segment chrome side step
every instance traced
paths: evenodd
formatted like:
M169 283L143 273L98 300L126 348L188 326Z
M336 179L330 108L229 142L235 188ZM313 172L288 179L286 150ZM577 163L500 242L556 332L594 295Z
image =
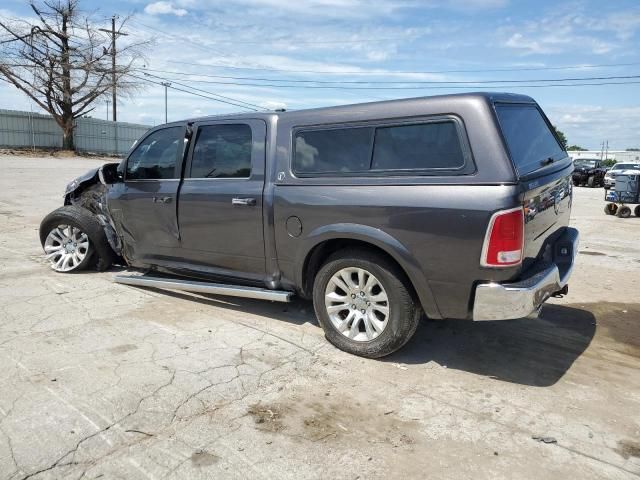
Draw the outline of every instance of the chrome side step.
M151 287L155 288L213 294L257 299L281 302L289 302L293 293L288 291L264 289L262 288L241 286L177 279L152 277L143 275L139 276L133 275L116 275L113 280L118 283L135 286Z

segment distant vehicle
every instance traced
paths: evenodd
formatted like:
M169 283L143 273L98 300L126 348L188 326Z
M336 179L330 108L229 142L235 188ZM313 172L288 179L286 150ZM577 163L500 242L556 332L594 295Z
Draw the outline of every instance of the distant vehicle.
M585 185L589 187L604 186L604 177L607 170L604 166L602 160L598 159L590 159L582 158L574 160L574 171L572 175L572 179L575 186Z
M66 190L65 205L45 217L40 228L40 240L55 272L75 272L93 265L104 270L113 262L156 272L162 276L116 276L119 283L289 302L293 293L313 300L318 319L330 342L348 352L367 357L386 356L404 345L414 334L423 311L433 319L505 320L534 316L549 297L566 293L578 243L578 231L568 226L572 201L571 173L574 167L537 102L527 96L491 93L442 96L288 112L268 112L199 118L158 126L144 135L121 164L108 164L73 181Z
M615 187L615 180L616 174L621 172L623 170L640 170L640 163L616 163L611 169L606 172L604 179L604 188L608 190Z

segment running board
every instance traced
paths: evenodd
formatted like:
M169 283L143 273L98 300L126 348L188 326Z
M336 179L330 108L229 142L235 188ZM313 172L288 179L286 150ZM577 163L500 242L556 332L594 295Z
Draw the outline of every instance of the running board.
M196 281L154 277L146 276L124 275L117 275L113 277L115 282L128 285L174 290L194 292L239 297L249 298L282 302L289 302L293 294L292 292L234 285L230 285Z

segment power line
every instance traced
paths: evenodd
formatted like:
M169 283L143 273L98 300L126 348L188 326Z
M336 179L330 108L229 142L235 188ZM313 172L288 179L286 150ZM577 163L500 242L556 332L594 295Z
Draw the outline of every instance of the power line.
M400 84L404 85L409 84L465 84L522 83L534 83L599 80L618 80L640 78L640 75L614 76L590 77L583 77L552 79L503 80L462 80L458 81L454 80L444 81L429 80L423 81L392 81L360 80L356 81L344 80L310 80L245 77L228 76L181 72L153 69L144 69L146 70L174 75L241 80L264 81L294 83L333 84ZM205 83L210 83L210 82L199 80L190 80L194 82Z
M259 109L259 110L263 110L264 108L258 105L254 104L230 97L215 93L204 90L181 83L172 79L159 76L143 72L144 76L145 75L151 76L158 79L171 82L184 87L211 95L229 100L235 102L241 103L251 107L255 107Z
M339 75L351 74L374 75L417 74L469 73L507 72L526 71L537 71L560 70L625 67L640 65L640 62L628 63L569 65L553 67L512 67L481 69L436 70L430 71L381 71L369 70L347 71L328 71L312 70L282 69L267 67L245 67L215 64L202 64L173 60L169 60L168 63L173 63L194 66L201 68L207 68L205 67L245 70L272 71L277 72L300 73L330 74Z
M254 111L259 111L259 110L242 105L201 94L187 90L172 86L169 86L171 89L200 97L231 105L232 105ZM157 82L144 77L142 77L129 73L124 74L140 80L160 86L164 86L161 82Z
M250 86L257 87L282 88L307 89L362 90L411 90L434 89L467 89L502 88L515 86L523 88L533 88L569 86L623 85L639 83L634 81L626 82L615 82L585 83L590 80L598 80L597 76L592 78L578 79L566 79L546 80L543 82L570 81L579 83L569 83L523 84L519 81L514 85L513 83L503 84L507 81L495 81L491 83L502 85L481 84L481 82L470 84L463 82L452 82L452 85L432 84L416 86L356 86L334 85L290 85L263 83L232 82L220 81L192 80L194 82L221 85ZM640 78L640 74L635 76L615 77L611 77L611 79L635 79ZM464 83L464 85L455 85L458 83ZM166 78L167 80L174 81L174 79Z

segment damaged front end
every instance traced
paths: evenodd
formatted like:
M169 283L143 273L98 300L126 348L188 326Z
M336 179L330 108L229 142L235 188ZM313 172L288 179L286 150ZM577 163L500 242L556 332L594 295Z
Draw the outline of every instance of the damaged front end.
M122 243L108 210L107 205L107 194L109 186L119 176L118 167L119 163L107 163L98 168L89 171L83 175L75 179L66 186L64 197L64 205L74 205L85 209L93 213L103 228L108 242L112 249L117 255L122 257Z

